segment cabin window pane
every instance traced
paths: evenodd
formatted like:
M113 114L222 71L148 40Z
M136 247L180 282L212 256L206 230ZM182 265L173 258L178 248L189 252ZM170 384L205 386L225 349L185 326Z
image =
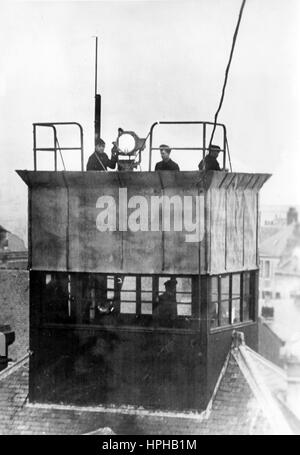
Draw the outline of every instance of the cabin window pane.
M128 276L124 277L122 285L122 291L127 291L136 290L136 277L134 276Z
M141 314L143 315L147 315L152 314L153 291L153 286L152 277L147 277L143 276L145 277L141 277Z
M211 302L209 308L209 313L210 327L213 328L217 327L218 325L218 302Z
M230 324L229 323L229 310L230 288L230 279L229 275L225 275L220 278L220 282L221 286L220 290L221 292L220 299L221 297L220 308L220 324L221 326Z
M107 300L113 300L115 296L115 280L113 276L108 276L107 279Z
M126 301L121 301L121 307L120 309L121 313L135 314L136 312L136 302L134 301L130 302Z
M232 304L231 321L232 325L241 321L240 314L240 295L241 287L240 289L241 283L240 274L233 274L232 277Z
M136 277L134 276L125 276L123 280L120 295L120 312L122 313L135 314L136 312Z
M250 276L250 272L245 272L243 276L243 321L247 321L251 319L250 314L251 295Z
M142 303L141 306L141 313L145 315L152 315L152 303Z
M192 314L191 313L191 305L181 304L177 304L177 312L178 316L189 316L189 318Z
M113 276L108 276L107 279L107 289L112 289L113 291L114 287L115 280Z
M112 291L108 290L107 293L107 299L109 300L113 300L114 298L114 291Z
M177 277L176 280L177 281L176 288L177 316L183 316L188 317L192 316L192 282L191 278L185 277Z
M222 301L226 300L228 301L230 297L229 292L229 275L227 275L221 277L221 299Z
M218 276L217 278L216 276L211 278L211 301L214 302L218 302Z
M152 293L152 277L141 277L141 287L142 291L151 291Z
M219 305L218 284L218 277L214 276L216 277L211 277L210 282L210 294L209 315L211 329L218 326L218 313Z
M230 324L229 323L229 302L228 300L226 301L221 301L220 308L220 324L221 326Z
M134 291L121 291L121 301L136 301L136 292Z
M240 298L240 274L233 274L232 277L232 297L233 299Z
M141 301L144 302L152 302L152 292L142 292L141 295Z
M170 277L159 277L159 292L164 292L165 290L165 283L172 278Z
M240 300L234 299L236 300L232 300L232 312L231 316L232 320L231 323L234 324L240 322Z
M192 282L191 278L179 277L176 278L177 284L177 292L187 292L191 293L192 289Z
M176 300L178 303L182 303L191 304L192 298L192 294L190 293L177 293L176 296Z

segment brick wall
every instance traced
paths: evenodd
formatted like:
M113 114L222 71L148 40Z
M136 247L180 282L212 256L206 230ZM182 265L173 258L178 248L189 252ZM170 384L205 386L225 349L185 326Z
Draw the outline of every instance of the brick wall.
M25 270L0 270L0 324L9 324L15 332L16 339L14 343L9 346L9 357L16 360L26 354L29 346L29 273Z

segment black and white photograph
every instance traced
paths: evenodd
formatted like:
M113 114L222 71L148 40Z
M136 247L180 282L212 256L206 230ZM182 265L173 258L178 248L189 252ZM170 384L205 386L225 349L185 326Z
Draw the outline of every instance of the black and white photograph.
M200 451L200 436L300 435L300 53L300 0L22 0L0 2L0 435L74 435L97 436L97 453L179 451Z

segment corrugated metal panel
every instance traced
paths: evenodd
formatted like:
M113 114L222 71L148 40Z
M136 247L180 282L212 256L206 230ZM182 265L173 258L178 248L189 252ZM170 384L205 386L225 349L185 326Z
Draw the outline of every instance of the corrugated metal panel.
M210 198L209 211L211 235L210 236L210 271L212 274L216 273L220 273L225 271L225 248L226 226L226 194L225 190L212 189L210 192Z
M243 225L243 213L244 209L243 198L243 192L231 189L226 192L226 266L226 270L234 271L235 270L240 270L243 266L243 238L244 234Z
M256 241L257 231L256 227L257 223L257 203L256 192L247 189L244 193L244 268L255 268L257 265L256 261L257 257L257 243Z
M131 273L155 273L159 273L162 269L163 260L162 257L162 232L153 232L149 229L150 221L148 216L148 231L141 231L133 232L129 229L122 233L122 270ZM151 196L161 195L161 186L159 177L157 173L148 173L145 176L139 173L125 172L119 174L121 188L127 189L127 200L135 196L144 196L147 202L148 208L148 215L150 212L150 200ZM134 229L134 218L129 218L130 223ZM133 206L136 204L137 209L139 208L138 201L132 200ZM134 209L129 207L128 214L130 217Z
M100 232L96 227L97 216L100 211L96 206L98 200L101 195L111 196L117 200L118 198L118 188L107 185L100 189L96 188L82 189L80 191L75 186L69 189L69 270L78 271L93 271L104 272L108 270L115 272L119 271L121 267L121 233L118 231L112 231Z
M170 273L177 273L180 269L181 273L199 273L199 243L187 241L190 234L186 228L189 220L189 216L181 217L182 227L182 231L174 231L173 221L174 219L174 211L171 206L171 230L164 232L163 245L164 256L163 259L163 271ZM204 207L203 183L199 183L199 173L171 173L161 172L160 175L162 190L161 194L170 198L174 197L179 199L182 203L182 209L187 208L187 200L183 199L189 197L192 204L189 212L191 223L196 215L196 205L197 201L196 196L200 201L200 218L203 217ZM204 237L204 225L202 224L200 228L200 238ZM204 262L200 259L200 263Z
M66 188L60 187L45 187L36 187L32 190L31 201L31 206L32 220L28 220L31 224L32 248L32 264L35 269L48 270L56 270L61 271L66 270L67 264L66 260L67 256L67 228L68 224L67 211L67 192Z
M213 274L225 272L232 272L245 269L257 268L257 195L256 191L250 190L240 191L242 190L219 190L213 189L209 191L208 203L209 223L206 228L210 234L208 237L208 251L209 249L208 269L209 273ZM244 178L244 183L248 184L248 179Z
M199 262L201 273L218 273L256 266L256 228L257 216L256 193L269 176L265 174L244 174L217 172L95 172L77 172L17 171L30 188L31 196L31 220L32 270L62 270L96 272L157 273L199 273ZM196 196L200 198L200 242L190 243L186 241L188 230L163 232L160 226L158 231L149 230L145 231L120 230L120 226L116 225L116 230L101 232L97 226L97 218L102 210L97 205L101 196L111 197L116 205L116 220L117 224L120 213L124 211L130 198L136 196L135 201L131 199L132 207L128 209L129 220L134 221L133 216L137 217L136 222L140 222L137 211L139 207L138 198L144 196L150 210L152 196L179 197L184 203L184 197L192 196L195 210ZM244 248L243 261L241 263L241 240L242 232ZM120 191L123 195L124 201L119 203ZM244 192L244 202L242 211L241 196ZM174 213L171 207L171 224ZM244 226L242 231L242 217Z

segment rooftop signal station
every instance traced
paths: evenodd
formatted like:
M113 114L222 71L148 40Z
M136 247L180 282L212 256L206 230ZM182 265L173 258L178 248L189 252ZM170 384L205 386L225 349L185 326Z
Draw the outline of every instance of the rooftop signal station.
M77 148L81 155L81 171L57 171L57 157L60 152L57 139L56 123L34 124L34 171L16 171L28 186L30 297L30 358L29 401L34 402L85 405L129 405L143 408L182 411L199 411L205 409L211 397L230 346L233 329L244 332L249 346L257 350L258 338L258 221L259 191L268 178L268 174L226 172L227 142L225 126L216 122L164 122L153 123L147 138L140 139L133 131L120 131L116 143L119 150L117 172L84 171L83 136L81 125L74 123L79 132L79 144ZM158 148L155 141L156 128L170 125L196 124L203 130L190 150L201 158L207 154L211 140L208 135L209 127L219 128L221 132L222 171L153 171L152 152ZM36 129L50 126L54 135L54 171L38 171L37 163ZM149 171L137 170L143 151L147 146L149 154ZM100 137L100 99L96 97L95 138Z

